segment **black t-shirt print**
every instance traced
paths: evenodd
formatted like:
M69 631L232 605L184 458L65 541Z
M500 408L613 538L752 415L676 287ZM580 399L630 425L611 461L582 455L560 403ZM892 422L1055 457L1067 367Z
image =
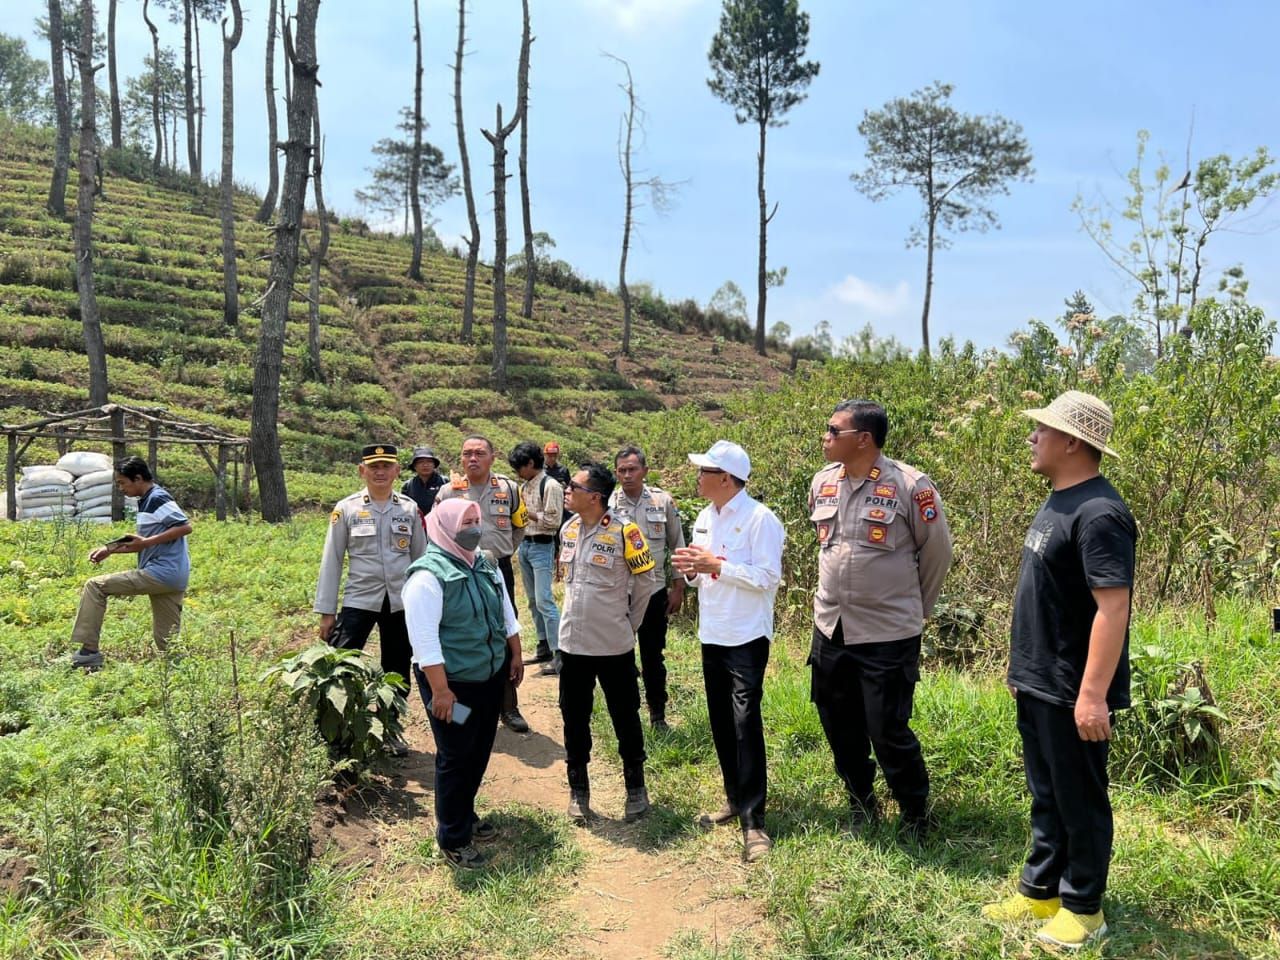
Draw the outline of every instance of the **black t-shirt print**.
M1077 699L1087 657L1091 630L1097 608L1091 592L1093 588L1133 587L1137 524L1118 492L1105 478L1100 476L1051 494L1037 514L1026 536L1014 605L1008 682L1022 692L1062 706L1073 706ZM1106 696L1109 708L1118 709L1130 706L1130 675L1128 655L1128 624L1121 658Z

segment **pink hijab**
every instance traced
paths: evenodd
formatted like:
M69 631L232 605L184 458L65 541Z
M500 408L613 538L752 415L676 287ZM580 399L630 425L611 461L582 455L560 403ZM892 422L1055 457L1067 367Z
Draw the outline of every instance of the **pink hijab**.
M432 510L426 517L426 532L429 540L448 553L464 562L469 567L474 566L477 550L465 550L458 545L454 538L461 527L464 520L472 516L481 517L479 504L464 498L453 498L435 504Z

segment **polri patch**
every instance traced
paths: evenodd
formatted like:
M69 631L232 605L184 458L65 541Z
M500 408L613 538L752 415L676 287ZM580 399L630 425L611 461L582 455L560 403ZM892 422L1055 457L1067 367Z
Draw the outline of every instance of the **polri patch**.
M935 522L938 516L938 512L932 501L920 505L920 515L923 521L927 523L931 523Z

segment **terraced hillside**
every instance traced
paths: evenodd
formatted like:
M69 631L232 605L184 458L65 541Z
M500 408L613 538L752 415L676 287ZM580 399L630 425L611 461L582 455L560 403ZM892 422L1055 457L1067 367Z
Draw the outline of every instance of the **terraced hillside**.
M519 318L517 298L509 303L510 391L502 396L489 387L491 276L481 268L474 344L459 341L464 263L448 255L428 255L422 284L405 280L411 249L402 239L368 235L335 223L328 261L322 272L320 310L324 383L303 375L308 303L300 297L291 311L282 386L280 424L292 500L300 503L327 502L349 482L356 447L371 438L430 443L451 459L467 432L484 431L503 449L520 439L559 438L570 456L606 451L635 432L644 412L693 401L712 411L730 392L782 377L784 359L755 357L748 345L655 328L637 319L633 360L617 356L621 335L621 303L611 295L584 296L538 285L533 320ZM107 348L112 398L127 403L161 404L173 412L247 436L258 320L255 309L243 310L240 325L228 330L222 316L220 229L214 191L172 187L108 172L95 217L96 285ZM50 217L44 209L53 150L49 131L0 122L0 421L14 423L87 405L87 370L74 277L71 222ZM259 199L244 193L237 198L238 266L244 306L254 304L265 290L271 237L252 217ZM180 452L161 456L168 480L199 502L213 487L201 465ZM77 182L73 168L67 210L73 210ZM53 452L34 445L25 463ZM305 264L299 269L299 293L306 289Z

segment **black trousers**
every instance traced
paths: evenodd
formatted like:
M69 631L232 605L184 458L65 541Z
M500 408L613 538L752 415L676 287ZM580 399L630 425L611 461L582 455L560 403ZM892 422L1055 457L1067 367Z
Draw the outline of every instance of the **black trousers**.
M599 682L618 742L618 749L628 787L643 786L643 763L646 757L639 713L640 698L634 652L610 656L591 656L561 651L562 667L559 677L559 704L563 720L566 763L572 778L574 770L584 770L589 763L592 745L590 722L594 704L595 684Z
M912 819L925 815L930 785L918 739L908 725L912 714L914 686L919 680L920 636L889 642L844 645L842 627L839 623L831 639L815 628L809 662L812 666L811 695L833 754L836 771L844 783L852 804L872 805L875 770L872 751L905 818Z
M515 591L515 576L511 556L497 558L497 565L502 575L508 596L514 610L516 606ZM509 678L504 681L503 694L501 702L501 711L505 713L518 708L518 701L517 688Z
M722 773L726 798L738 811L743 830L763 828L767 788L767 769L761 709L764 675L769 655L769 639L763 636L739 646L720 646L704 643L701 648L704 681L712 736Z
M363 650L374 626L378 626L380 645L380 664L385 673L393 671L400 675L406 685L406 695L410 681L412 653L403 610L395 612L390 611L389 597L384 595L380 611L371 611L345 606L339 611L329 641L333 647Z
M437 823L436 838L440 848L455 850L471 843L473 826L478 820L474 804L490 758L496 734L504 679L509 671L509 661L487 681L470 683L449 679L449 687L459 702L472 709L465 723L445 723L427 711L436 747L434 789L434 804ZM415 666L418 688L425 708L433 695L424 673Z
M666 686L667 676L664 653L668 623L666 611L668 592L665 586L649 598L645 614L637 632L640 666L646 703L652 714L663 715L668 698Z
M1020 891L1030 898L1047 899L1060 895L1064 907L1076 913L1095 913L1101 909L1112 849L1113 823L1108 793L1108 741L1093 742L1080 739L1071 707L1059 706L1022 693L1017 696L1017 724L1022 740L1026 777L1031 799L1031 847L1021 876Z

